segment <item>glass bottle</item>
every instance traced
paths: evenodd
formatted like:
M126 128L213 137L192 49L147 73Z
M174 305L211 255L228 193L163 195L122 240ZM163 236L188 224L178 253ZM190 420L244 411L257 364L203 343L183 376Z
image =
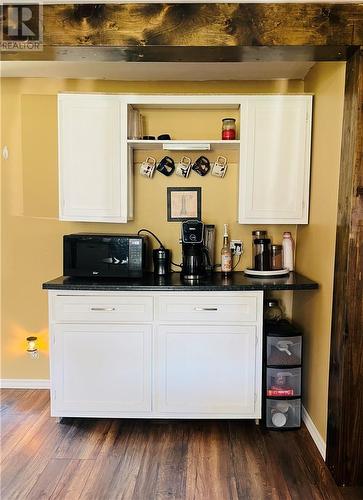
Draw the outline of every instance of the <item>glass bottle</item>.
M221 271L226 274L231 272L232 270L232 252L229 245L228 228L228 224L224 224L224 229L223 246L221 250Z

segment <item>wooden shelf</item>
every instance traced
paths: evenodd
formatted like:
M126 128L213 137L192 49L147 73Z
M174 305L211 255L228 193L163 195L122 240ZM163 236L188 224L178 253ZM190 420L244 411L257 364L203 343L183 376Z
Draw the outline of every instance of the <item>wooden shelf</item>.
M189 151L194 150L198 151L229 150L238 150L240 146L240 141L238 140L191 140L171 140L167 141L153 140L127 140L127 144L136 150L147 150L149 151L154 150ZM202 145L210 146L210 149L204 149ZM201 145L200 150L196 145Z

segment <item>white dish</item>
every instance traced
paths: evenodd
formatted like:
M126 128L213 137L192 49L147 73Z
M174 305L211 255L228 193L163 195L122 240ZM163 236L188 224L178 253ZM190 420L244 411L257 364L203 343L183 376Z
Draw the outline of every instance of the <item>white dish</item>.
M287 268L279 270L263 271L255 270L250 268L246 268L243 273L250 276L269 277L281 276L289 274L289 270Z
M274 413L272 416L272 422L275 427L282 427L286 424L287 420L287 418L285 414L281 413Z

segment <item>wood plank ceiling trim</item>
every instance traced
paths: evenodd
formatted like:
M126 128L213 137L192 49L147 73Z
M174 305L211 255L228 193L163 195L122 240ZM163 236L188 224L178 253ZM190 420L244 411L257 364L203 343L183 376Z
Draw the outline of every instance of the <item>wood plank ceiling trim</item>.
M89 46L158 46L162 45L195 46L266 46L289 45L363 45L363 4L150 4L146 4L54 5L44 5L44 41L46 45Z
M52 46L85 47L89 46L118 47L168 46L194 47L279 46L340 46L363 45L363 4L206 4L61 4L43 5L44 45ZM7 25L6 15L2 22Z

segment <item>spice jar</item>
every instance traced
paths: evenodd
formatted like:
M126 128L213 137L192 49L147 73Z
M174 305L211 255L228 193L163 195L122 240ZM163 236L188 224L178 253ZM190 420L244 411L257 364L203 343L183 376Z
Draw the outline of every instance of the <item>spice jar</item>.
M222 140L235 140L236 138L236 120L233 118L224 118L222 121Z
M254 269L261 271L267 271L271 269L270 260L270 246L271 240L266 238L266 239L259 238L254 240L255 251L254 252L255 256L254 263Z
M256 248L254 242L257 239L266 239L267 237L267 231L265 230L256 230L252 231L252 264L251 266L253 270L255 268L255 264Z
M274 244L272 245L271 246L271 269L274 270L281 270L283 267L283 249L282 245L278 244Z

